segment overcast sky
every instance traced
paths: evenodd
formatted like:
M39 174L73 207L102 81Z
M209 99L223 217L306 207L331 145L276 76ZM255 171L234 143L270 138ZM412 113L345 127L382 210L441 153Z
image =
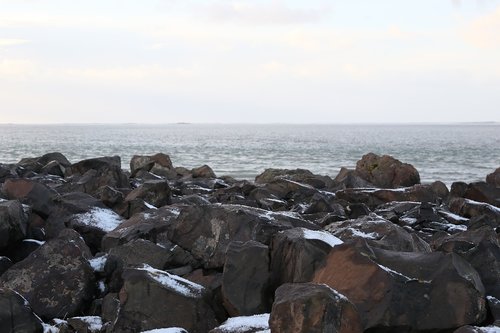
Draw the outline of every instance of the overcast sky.
M0 123L171 123L175 122L260 123L451 122L460 121L500 121L500 0L329 0L234 1L222 0L92 0L78 1L56 0L0 0Z

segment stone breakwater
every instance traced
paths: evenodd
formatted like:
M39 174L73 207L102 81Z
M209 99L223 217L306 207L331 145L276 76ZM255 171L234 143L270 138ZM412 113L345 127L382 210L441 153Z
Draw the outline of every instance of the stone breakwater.
M487 175L484 182L469 183L455 182L449 190L441 181L421 186L418 170L390 156L364 155L354 169L342 169L335 179L302 170L267 169L252 182L216 175L208 165L193 169L174 167L168 155L134 156L130 162L130 172L122 170L119 156L89 159L72 164L61 153L51 153L40 157L23 159L16 164L0 164L0 332L188 332L192 333L321 332L500 332L500 168Z

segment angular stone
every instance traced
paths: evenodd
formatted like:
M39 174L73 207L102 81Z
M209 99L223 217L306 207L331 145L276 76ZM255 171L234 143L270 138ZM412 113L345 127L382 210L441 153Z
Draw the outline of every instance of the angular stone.
M28 225L28 219L20 202L16 200L9 201L0 202L0 250L12 245L26 237Z
M117 319L113 326L113 331L122 332L137 332L167 327L183 327L191 333L204 333L215 327L217 323L210 302L210 295L203 287L176 276L167 273L163 271L154 269L146 265L140 267L126 269L123 274L124 284L119 295L121 305Z
M387 188L406 187L415 185L420 183L420 177L418 172L412 165L404 163L388 155L379 156L372 153L364 155L356 164L356 172L364 179L378 187Z
M5 288L0 288L0 331L3 332L36 333L41 333L44 331L41 320L34 314L28 302L20 295L15 291Z
M230 316L245 316L268 312L270 308L272 296L269 289L269 250L268 246L254 241L242 242L235 241L229 244L227 249L222 282L222 292L224 299L224 305Z
M355 307L347 298L326 285L307 283L302 284L285 284L281 286L276 290L275 299L269 321L272 333L286 333L290 332L299 333L325 333L329 332L348 333L359 333L363 332L359 315Z
M59 317L79 315L90 304L94 290L94 274L87 260L90 256L90 252L78 234L70 229L61 233L60 237L47 242L24 260L13 265L0 278L0 287L14 289L29 301L36 314L46 320Z

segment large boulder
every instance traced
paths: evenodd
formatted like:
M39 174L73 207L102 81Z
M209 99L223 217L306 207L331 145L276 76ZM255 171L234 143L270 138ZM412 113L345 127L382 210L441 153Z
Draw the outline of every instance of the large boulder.
M326 259L324 267L316 271L313 282L326 284L343 294L358 307L364 330L369 329L387 332L412 332L448 330L469 324L480 323L485 319L486 311L484 288L477 272L464 260L455 254L398 252L367 247L363 249L347 244L343 244L332 248Z
M457 214L466 218L475 218L479 217L484 216L489 220L489 224L496 227L500 226L500 208L489 204L475 201L469 199L459 198L454 198L450 200L449 205L450 211L455 214Z
M10 201L6 201L0 202L0 250L4 249L25 238L26 236L28 224L28 219L20 202L16 200L12 200Z
M470 263L476 270L481 278L483 284L487 295L500 299L500 248L496 232L486 226L478 229L463 232L443 238L439 241L439 245L436 250L447 252L453 252L459 255Z
M406 252L431 252L431 248L426 242L421 239L414 233L410 233L403 228L373 213L369 215L356 219L333 223L325 227L324 229L345 242L353 241L363 239L371 246L383 249Z
M270 326L272 333L286 333L290 332L299 333L324 333L328 332L349 333L359 333L363 332L358 312L355 307L347 298L326 285L320 284L305 283L303 284L284 284L276 290L275 299L269 321Z
M173 167L170 157L167 155L162 153L158 153L151 156L146 156L134 155L130 162L130 166L131 176L135 177L139 171L143 171L152 172L161 176L166 176L164 175L169 174Z
M33 211L43 218L47 218L51 212L53 204L53 200L57 198L58 194L47 186L34 180L26 179L7 179L3 184L2 191L8 199L15 200L19 200L24 204L30 205Z
M147 265L126 269L123 274L124 284L119 295L121 305L116 321L113 325L113 331L120 332L137 332L167 327L181 327L192 333L204 333L215 327L217 323L210 302L210 295L202 286L163 271L154 269Z
M192 169L191 172L193 178L216 178L216 176L213 170L207 165L205 165L195 168Z
M330 177L326 176L315 175L311 171L304 169L296 169L292 170L286 169L276 169L270 168L255 177L255 183L260 184L265 184L281 178L304 184L320 189L326 188L331 186L335 183Z
M41 320L33 312L28 302L20 295L16 292L10 289L0 288L0 332L27 333L41 333L44 331Z
M406 187L418 184L420 183L420 176L417 170L412 165L404 163L388 155L379 156L373 153L370 153L363 156L356 164L356 171L359 176L378 187L385 188L389 188Z
M463 195L464 197L475 201L488 203L497 207L500 207L500 188L489 184L485 182L475 182L469 184Z
M276 288L282 284L287 283L292 283L307 282L311 281L316 270L324 265L324 260L332 247L344 243L339 239L325 231L315 231L302 228L293 228L276 234L273 238L271 245L271 262L272 284L273 288Z
M500 167L493 172L487 175L486 180L487 183L491 185L496 187L500 187Z
M154 268L164 270L168 264L174 252L169 249L158 245L148 240L142 239L137 239L128 243L112 248L109 252L110 256L118 258L123 262L125 266L130 266L139 265L144 263Z
M268 245L273 234L279 231L301 226L313 229L319 229L316 225L303 220L297 215L290 213L283 213L271 212L255 208L235 205L217 205L185 207L175 221L169 234L170 240L192 253L195 258L203 262L205 268L220 268L224 266L226 248L231 241L245 241L254 240Z
M60 233L60 237L47 242L37 250L29 255L26 259L13 265L0 278L0 287L13 289L26 298L37 315L46 320L59 317L80 315L90 303L94 290L94 274L87 260L90 256L90 251L77 233L72 230L66 230Z
M270 308L272 296L269 291L269 250L268 246L254 241L242 242L236 241L229 244L226 254L222 283L222 291L225 307L230 316L245 316L268 312Z
M337 198L348 202L349 203L363 203L372 209L383 204L396 201L401 202L401 201L422 202L440 203L443 198L440 193L431 183L430 185L415 185L410 187L397 189L381 189L351 188L340 190L335 193Z
M103 187L107 186L115 188L129 188L130 186L128 178L122 170L121 167L121 160L119 156L115 156L111 157L103 157L84 160L71 165L66 171L66 176L71 176L71 188L90 194L97 197L100 197Z

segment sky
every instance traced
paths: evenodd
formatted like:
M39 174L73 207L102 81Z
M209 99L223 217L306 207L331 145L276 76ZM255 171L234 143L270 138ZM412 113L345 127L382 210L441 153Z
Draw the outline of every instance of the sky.
M316 123L471 122L500 121L500 0L268 0L229 1L225 0L87 0L83 1L51 0L0 0L0 123Z

